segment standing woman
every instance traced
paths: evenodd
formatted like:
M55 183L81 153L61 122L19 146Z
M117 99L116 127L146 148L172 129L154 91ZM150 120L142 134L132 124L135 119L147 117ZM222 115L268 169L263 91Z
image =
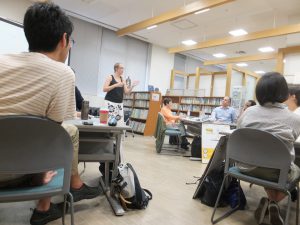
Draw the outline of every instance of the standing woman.
M107 77L103 87L103 92L106 92L105 101L109 111L109 117L113 116L115 117L117 121L123 121L124 116L123 105L123 97L124 93L127 94L131 93L132 89L140 82L136 81L133 82L131 87L127 87L125 80L123 77L124 67L121 63L116 63L114 66L114 75L111 75Z

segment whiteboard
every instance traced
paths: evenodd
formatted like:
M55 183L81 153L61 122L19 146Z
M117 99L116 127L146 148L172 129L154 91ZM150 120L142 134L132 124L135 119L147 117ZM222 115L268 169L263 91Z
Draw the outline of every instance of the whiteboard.
M28 52L28 43L24 33L23 28L21 25L16 25L12 22L5 21L5 20L0 17L0 54L7 54L24 52ZM69 55L64 63L68 65L68 63Z
M28 44L22 27L17 26L0 20L0 54L16 53L23 52L28 52Z

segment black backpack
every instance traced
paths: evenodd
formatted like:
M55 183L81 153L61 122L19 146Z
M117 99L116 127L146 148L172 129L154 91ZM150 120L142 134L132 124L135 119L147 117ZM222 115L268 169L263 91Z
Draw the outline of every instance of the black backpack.
M202 201L200 202L210 207L214 207L221 187L224 176L224 162L221 167L217 169L212 170L205 178L201 187L199 193L197 197ZM224 207L230 205L234 209L238 204L238 199L240 199L240 203L239 210L244 210L247 203L244 193L241 187L236 179L232 178L228 186L223 189L219 203L218 207Z
M214 208L217 198L224 176L224 167L218 169L217 169L216 169L209 172L209 173L205 178L199 192L197 197L201 200L201 203ZM228 204L226 204L225 195L224 197L222 192L218 207L224 207Z
M114 188L114 193L119 199L124 209L145 209L148 205L149 202L152 198L152 194L149 190L145 189L142 188L138 179L137 175L135 171L130 163L126 163L128 164L120 164L118 167L119 172L118 176L114 179L112 181Z
M195 136L193 139L191 146L191 156L195 158L201 158L202 156L201 149L202 141L200 136Z

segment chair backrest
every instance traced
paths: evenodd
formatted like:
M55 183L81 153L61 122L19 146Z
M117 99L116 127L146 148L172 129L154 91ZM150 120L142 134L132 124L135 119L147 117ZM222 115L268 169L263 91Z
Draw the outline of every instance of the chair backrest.
M288 174L290 168L291 162L291 156L289 151L286 145L278 138L272 134L268 132L260 130L248 128L241 128L233 132L228 140L226 156L225 172L227 172L229 167L230 160L236 161L258 167L263 167L277 169L280 171L279 177L278 184L283 186L286 185Z
M156 126L155 135L154 135L157 139L157 136L161 134L161 132L163 132L166 128L166 123L165 123L163 115L159 112L158 111L158 116Z
M5 116L0 118L0 173L11 174L27 174L38 173L63 168L64 170L64 179L63 192L68 193L70 185L71 169L73 154L73 146L69 135L61 125L57 123L44 118L29 116Z

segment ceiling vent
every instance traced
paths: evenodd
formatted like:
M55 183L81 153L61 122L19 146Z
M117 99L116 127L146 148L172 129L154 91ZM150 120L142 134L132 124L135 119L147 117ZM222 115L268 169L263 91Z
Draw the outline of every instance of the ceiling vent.
M239 55L243 55L247 53L246 52L242 50L237 51L235 53Z
M194 23L186 19L181 19L183 20L179 20L172 23L170 24L181 30L185 30L197 27L198 26Z
M82 0L80 1L86 4L92 4L97 2L100 0Z

